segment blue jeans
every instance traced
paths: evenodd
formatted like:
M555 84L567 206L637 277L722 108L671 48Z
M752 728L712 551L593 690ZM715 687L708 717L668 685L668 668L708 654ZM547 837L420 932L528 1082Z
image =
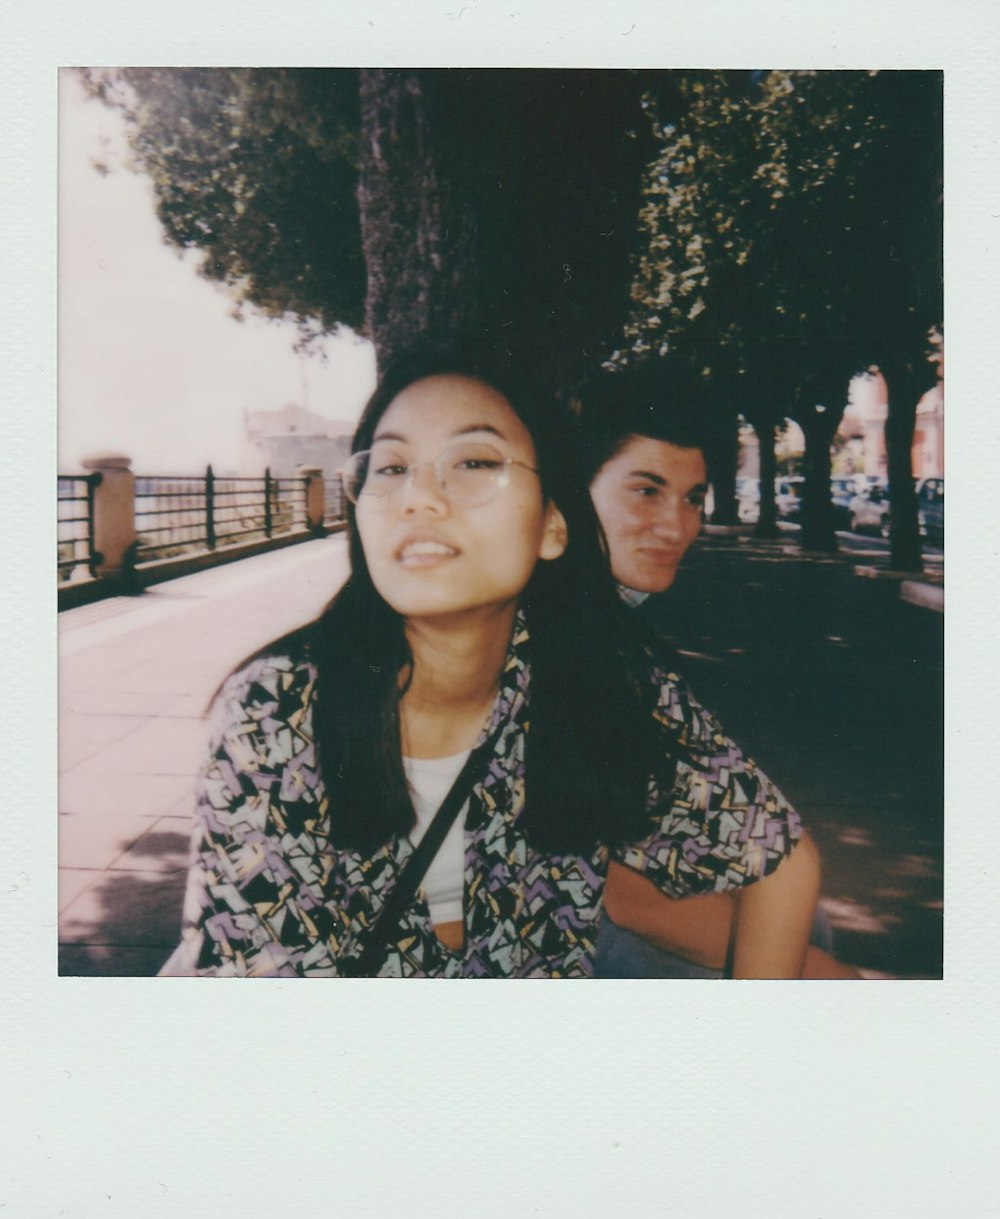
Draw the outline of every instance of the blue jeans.
M679 979L698 978L717 979L723 977L723 972L698 965L651 945L641 937L618 926L604 912L598 931L596 946L594 978L666 978ZM810 944L828 953L832 952L833 932L828 916L818 906L810 934Z

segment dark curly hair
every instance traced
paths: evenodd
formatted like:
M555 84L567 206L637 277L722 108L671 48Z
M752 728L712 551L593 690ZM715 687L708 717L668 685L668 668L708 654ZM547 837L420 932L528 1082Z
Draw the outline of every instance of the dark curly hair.
M572 412L577 416L577 442L581 473L588 485L604 465L621 451L630 440L640 436L662 441L683 448L699 449L710 465L717 440L711 399L706 382L678 360L650 357L624 368L602 367L569 394Z

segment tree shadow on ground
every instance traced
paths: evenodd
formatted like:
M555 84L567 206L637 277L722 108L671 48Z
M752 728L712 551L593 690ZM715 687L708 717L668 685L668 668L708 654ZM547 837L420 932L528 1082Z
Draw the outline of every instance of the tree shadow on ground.
M148 856L152 867L149 871L107 871L101 874L101 881L67 908L60 923L59 976L154 976L179 941L189 845L189 835L169 832L153 832L145 835L132 851L139 861Z
M862 969L902 978L939 978L943 976L943 887L940 834L933 818L924 823L917 817L905 823L879 815L885 810L833 809L809 822L824 862L823 904L833 925L837 958Z
M858 578L841 560L806 559L775 545L732 546L706 545L681 572L675 589L650 609L650 621L682 651L677 665L691 682L697 699L717 713L726 731L757 761L795 803L819 847L823 863L823 903L834 926L836 956L866 971L906 978L941 978L943 939L943 623L940 615L900 602L896 584Z

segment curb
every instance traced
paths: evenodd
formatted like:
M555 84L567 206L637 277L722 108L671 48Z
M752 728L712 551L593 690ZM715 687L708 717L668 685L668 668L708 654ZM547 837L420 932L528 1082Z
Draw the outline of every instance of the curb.
M313 540L323 536L330 536L346 529L346 521L335 521L325 526L322 534L303 530L256 542L228 546L214 551L202 550L190 552L173 558L145 563L133 568L134 586L123 590L119 585L107 579L87 579L59 586L57 591L59 611L77 608L103 599L122 595L139 596L149 586Z
M933 585L919 581L908 580L901 583L900 596L903 601L940 613L944 613L944 590L942 586Z

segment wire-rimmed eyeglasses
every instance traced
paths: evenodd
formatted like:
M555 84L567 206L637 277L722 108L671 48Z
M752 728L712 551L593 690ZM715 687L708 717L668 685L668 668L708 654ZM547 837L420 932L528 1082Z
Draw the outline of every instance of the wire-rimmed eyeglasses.
M378 501L378 506L392 506L412 483L416 471L423 465L432 465L440 491L454 504L465 507L480 506L493 500L508 483L512 465L537 474L537 469L520 460L504 455L492 445L475 440L449 446L432 462L410 463L394 445L376 445L373 449L354 453L341 471L345 494L356 505L363 495L367 503L369 495Z

